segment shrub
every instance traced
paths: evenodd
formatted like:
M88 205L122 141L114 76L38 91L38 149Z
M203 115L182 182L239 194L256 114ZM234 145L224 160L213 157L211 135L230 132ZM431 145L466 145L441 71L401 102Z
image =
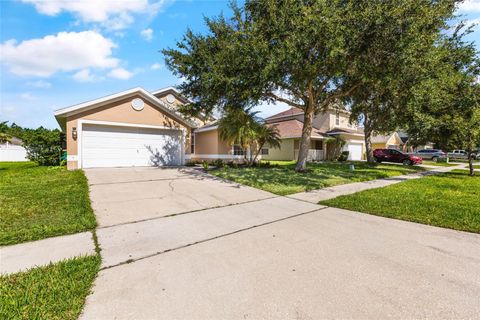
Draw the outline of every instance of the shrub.
M23 134L23 145L27 151L27 158L32 161L36 162L42 166L55 166L59 165L62 151L62 143L64 136L58 129L51 130L41 127L34 130L29 130Z
M217 160L213 161L212 165L213 165L218 168L223 168L225 166L225 162L221 159L215 159Z
M349 151L343 151L340 155L337 160L341 162L343 162L347 160L349 155Z
M202 164L202 166L204 170L208 170L209 168L209 163L207 161L203 161Z

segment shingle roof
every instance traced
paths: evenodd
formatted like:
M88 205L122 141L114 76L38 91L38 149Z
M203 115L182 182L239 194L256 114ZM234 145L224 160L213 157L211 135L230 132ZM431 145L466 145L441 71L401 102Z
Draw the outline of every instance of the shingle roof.
M302 136L303 122L296 119L292 119L290 120L274 122L267 125L276 127L279 133L280 138L299 138ZM326 137L327 135L319 130L313 127L311 137L320 138Z
M270 120L275 119L281 117L295 115L299 114L303 114L303 110L293 107L287 110L276 114L266 118L265 120Z
M371 140L372 143L385 143L390 139L391 135L376 135L372 137Z

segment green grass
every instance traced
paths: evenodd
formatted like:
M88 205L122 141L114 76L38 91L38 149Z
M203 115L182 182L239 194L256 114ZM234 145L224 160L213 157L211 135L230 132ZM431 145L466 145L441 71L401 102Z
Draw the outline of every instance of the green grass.
M473 168L476 169L480 169L480 165L473 165Z
M320 202L324 205L363 212L381 216L459 230L480 233L480 176L469 177L466 170L455 170L451 172L407 181L398 184L382 188L369 190Z
M42 267L35 268L28 271L0 277L0 319L77 319L80 313L100 266L100 257L98 256L81 257Z
M298 173L294 171L295 162L291 161L276 162L272 161L270 163L278 165L278 167L264 168L233 168L227 167L209 172L213 175L280 195L285 195L347 183L370 180L417 172L425 169L414 166L407 166L387 164L380 164L370 165L364 162L351 162L339 163L335 162L315 163L308 164L309 173ZM354 171L349 171L349 164L353 163L356 166Z
M459 164L448 163L444 162L437 162L425 160L423 160L422 164L436 166L446 166L444 167L455 166Z
M7 245L50 237L79 232L92 229L96 226L96 221L90 204L87 180L82 171L68 171L62 167L41 167L31 163L18 163L0 162L0 245Z

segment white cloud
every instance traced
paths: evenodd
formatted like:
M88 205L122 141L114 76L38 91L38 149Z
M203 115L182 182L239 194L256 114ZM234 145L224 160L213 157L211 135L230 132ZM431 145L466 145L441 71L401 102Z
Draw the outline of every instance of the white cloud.
M25 92L25 93L20 94L20 98L23 100L30 101L36 100L38 98L36 97L29 92Z
M133 22L133 14L144 14L155 15L174 0L161 0L150 2L147 0L81 0L22 0L23 2L33 4L38 12L46 15L55 16L63 12L67 12L71 13L84 22L91 23L99 23L107 28L115 30L123 29Z
M0 45L0 61L9 67L10 72L17 75L44 77L48 77L59 71L72 71L87 68L116 68L120 60L112 57L112 49L117 46L109 39L104 37L99 33L95 31L85 31L83 32L61 32L56 35L49 35L42 38L22 41L20 44L15 40L10 40L6 41Z
M108 76L114 78L123 80L127 80L131 78L134 74L134 73L127 70L123 68L115 68L108 73Z
M39 81L28 82L27 84L32 87L39 88L48 89L46 88L51 88L51 83L43 80L37 80Z
M145 39L147 41L151 41L153 38L153 30L150 28L148 28L141 31L140 34L144 40Z
M158 63L153 63L155 64L152 64L150 68L153 70L157 70L162 68L162 64Z
M95 75L90 72L90 69L82 69L73 75L73 79L78 82L84 83L91 82L96 82L102 80L103 80L103 78Z
M471 13L480 12L480 0L467 0L463 2L458 6L459 11L466 13Z

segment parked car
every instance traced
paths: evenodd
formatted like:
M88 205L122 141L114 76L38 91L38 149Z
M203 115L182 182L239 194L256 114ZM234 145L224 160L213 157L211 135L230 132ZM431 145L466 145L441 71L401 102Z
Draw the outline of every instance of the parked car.
M376 161L380 163L383 162L389 162L402 163L405 165L421 164L423 160L421 157L416 156L404 153L394 149L376 149L373 151L373 155Z
M447 157L447 153L443 152L442 150L436 149L424 149L410 154L419 157L420 157L424 160L431 160L436 162L440 157Z
M448 153L448 157L451 159L462 159L467 160L468 158L468 153L464 150L453 150L453 151Z

